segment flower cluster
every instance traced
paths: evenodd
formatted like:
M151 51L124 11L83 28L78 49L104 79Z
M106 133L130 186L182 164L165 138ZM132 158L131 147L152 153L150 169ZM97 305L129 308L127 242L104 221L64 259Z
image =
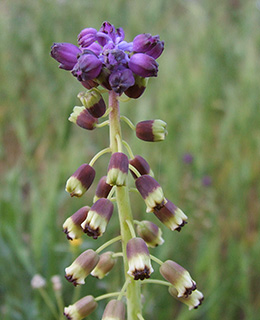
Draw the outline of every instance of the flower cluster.
M150 77L156 77L158 70L158 64L156 60L164 50L164 42L160 40L159 35L153 36L148 33L140 34L135 37L132 42L126 42L124 32L122 28L115 29L115 27L106 21L102 25L99 31L93 28L87 28L82 30L78 36L78 43L79 47L69 43L54 43L51 52L51 56L60 63L60 68L68 70L88 89L101 85L107 89L122 95L123 92L131 98L137 98L142 94L145 88L145 78Z
M93 202L77 210L72 216L67 218L63 225L63 230L69 240L77 239L85 235L97 239L104 234L116 206L120 223L120 234L107 242L95 251L89 249L80 254L70 266L65 269L65 278L75 286L85 284L85 278L91 275L99 279L104 278L114 267L117 257L123 257L125 276L125 283L120 292L111 294L119 296L117 300L111 300L104 311L102 319L125 319L125 306L121 298L126 295L128 316L130 320L134 311L136 318L142 318L140 303L136 306L137 300L140 301L140 280L148 282L153 272L152 260L160 264L160 273L166 281L159 280L168 286L171 295L188 305L190 309L197 308L203 298L189 272L172 260L163 262L150 254L148 247L153 248L164 243L161 228L149 220L134 220L131 211L129 196L129 176L133 177L133 184L143 199L146 206L147 218L153 213L162 224L171 230L179 231L187 222L187 217L178 207L165 197L164 190L155 178L149 164L142 156L134 154L127 142L122 140L120 125L121 118L126 121L139 139L150 142L156 142L164 140L167 134L165 121L159 120L148 120L139 122L135 127L127 117L120 118L118 96L124 93L130 97L138 98L145 90L144 79L157 75L158 67L156 60L161 54L165 44L156 36L148 34L140 34L130 43L124 41L124 31L120 28L116 30L110 23L104 22L100 30L89 28L82 30L78 37L79 47L66 43L53 44L51 54L60 64L60 68L70 71L88 90L77 95L83 106L75 106L69 118L70 121L87 130L93 130L101 125L98 121L102 117L109 116L109 120L103 122L110 126L110 146L97 153L89 163L82 164L67 181L65 190L73 197L82 197L93 184L96 174L94 167L95 161L105 153L111 154L106 173L98 181ZM64 314L68 319L80 320L94 311L100 298L89 295L64 309ZM122 252L105 251L101 254L104 249L119 239L122 243ZM108 109L100 91L96 88L99 84L109 90L109 107ZM134 286L137 282L139 290Z

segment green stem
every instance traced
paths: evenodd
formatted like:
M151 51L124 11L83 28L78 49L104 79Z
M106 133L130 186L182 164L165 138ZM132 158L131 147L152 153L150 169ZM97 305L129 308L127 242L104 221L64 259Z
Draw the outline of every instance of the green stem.
M95 162L96 162L98 158L102 156L103 154L111 152L111 149L110 148L106 148L100 151L93 157L89 163L90 166L93 166Z
M119 292L114 292L106 294L96 297L95 300L97 302L104 299L117 296L121 293Z
M107 247L116 242L120 240L121 240L121 236L118 236L108 241L99 247L96 251L97 254L98 252L98 254Z
M155 261L157 264L162 265L163 263L160 259L150 254L150 256L151 260Z
M169 287L173 285L172 284L168 282L162 280L152 279L146 279L142 281L142 284L148 284L146 283L157 284L167 286Z
M138 320L137 314L141 314L141 290L140 281L135 281L127 274L128 268L128 263L126 251L126 247L127 243L132 237L129 227L126 221L127 219L129 224L133 224L133 220L129 196L129 191L128 186L117 186L116 189L117 204L120 226L120 230L122 238L122 247L124 266L125 280L129 279L129 283L127 287L126 297L127 299L127 320ZM109 114L110 128L110 146L112 153L118 152L118 140L122 140L120 121L120 115L118 97L116 93L110 90L109 95L109 105L112 109Z
M44 288L39 288L39 292L49 309L53 315L56 319L59 319L59 315L52 300L51 299Z

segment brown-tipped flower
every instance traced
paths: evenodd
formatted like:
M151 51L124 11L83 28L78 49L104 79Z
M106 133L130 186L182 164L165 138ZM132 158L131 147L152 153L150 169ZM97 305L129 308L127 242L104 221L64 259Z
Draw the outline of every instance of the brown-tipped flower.
M119 300L114 300L113 298L107 305L104 311L102 318L102 320L125 320L125 306L123 302Z
M78 94L78 98L79 98L81 102L91 115L96 118L103 116L106 110L106 105L98 89L94 88L93 88L85 92L81 92Z
M117 153L113 153L110 159L109 165L108 168L108 172L106 182L107 183L111 185L122 186L124 186L126 183L128 172L129 163L128 158L124 153L120 152L115 152Z
M80 106L76 106L73 108L73 112L70 115L69 119L68 120L76 124L82 128L89 130L91 130L95 129L97 122L98 124L98 119L92 116L83 105L81 108Z
M84 206L73 214L71 217L67 218L63 225L63 230L69 240L77 239L80 238L83 233L83 231L81 227L81 223L86 219L90 207L86 206Z
M146 212L153 212L155 208L161 208L164 204L165 200L164 196L163 191L159 183L152 177L148 175L143 175L138 178L135 180L136 187L145 201L147 208Z
M113 255L114 253L110 251L109 251L100 255L100 259L97 265L93 270L91 273L91 275L99 279L101 279L103 278L111 271L115 264L115 258L113 258Z
M68 281L73 283L74 286L85 283L84 279L86 278L95 267L99 261L99 257L97 253L91 249L85 251L78 257L76 259L70 266L65 269L65 273L66 273L65 277Z
M145 174L153 176L153 172L151 171L150 166L146 160L142 157L140 155L136 155L134 158L129 161L129 162L132 166L136 168L141 175L145 175ZM131 171L131 173L135 180L137 177L133 171Z
M102 199L97 200L92 206L89 211L86 220L80 225L83 229L83 231L89 236L94 238L92 239L96 239L100 236L102 236L106 229L108 223L112 215L113 211L113 203L109 200L105 198L100 198Z
M96 202L98 199L103 198L107 198L108 195L112 188L112 186L111 185L106 183L107 176L103 176L99 181L97 186L93 202Z
M166 134L167 136L166 124L164 121L156 119L157 120L148 120L140 122L136 125L136 136L140 139L145 141L156 142L165 140Z
M146 88L147 84L147 79L137 75L134 76L135 80L135 84L127 89L124 93L129 97L132 98L136 99L140 97L143 93Z
M64 308L64 315L70 320L80 320L84 318L93 312L97 307L97 303L92 295L88 295L79 300L75 303L74 304Z
M82 164L67 181L65 190L69 193L71 197L76 196L76 197L80 197L88 190L92 183L95 177L95 171L93 167L88 164Z
M185 221L189 218L181 211L183 210L180 209L167 199L166 199L165 203L162 207L158 208L155 208L154 213L159 220L166 226L170 229L172 230L181 231L181 229L187 222Z
M137 225L137 233L146 243L149 247L155 247L164 243L164 239L162 237L162 232L160 228L155 224L150 221L144 220Z
M153 271L150 258L149 251L145 242L142 238L141 238L135 237L137 238L133 238L128 241L126 250L127 252L127 257L128 261L129 269L127 273L136 280L143 280L146 278L150 278L150 276Z
M192 293L196 288L196 284L194 280L193 281L188 271L181 266L175 262L171 260L167 260L161 265L160 270L161 275L175 287L177 291L177 296L178 298L182 297L186 297Z
M169 293L175 298L181 302L185 304L189 307L189 310L196 309L199 307L204 299L203 293L198 290L194 290L191 294L186 297L182 297L178 298L178 291L172 286L170 286L169 289Z

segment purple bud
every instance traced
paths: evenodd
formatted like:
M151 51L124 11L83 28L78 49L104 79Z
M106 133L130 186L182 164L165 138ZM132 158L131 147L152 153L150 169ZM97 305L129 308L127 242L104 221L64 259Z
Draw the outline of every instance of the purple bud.
M111 156L109 164L108 169L107 179L106 182L111 185L115 185L119 186L126 185L126 179L127 179L129 163L128 158L124 153L120 152L116 152L111 155Z
M90 50L96 54L98 57L99 55L102 51L102 47L97 43L94 42L94 43L89 46L88 45L88 50Z
M131 57L129 62L128 64L130 69L136 74L142 77L155 77L157 76L158 68L158 64L153 57L150 56L142 53L136 53Z
M79 57L77 62L71 72L80 81L91 80L95 78L100 74L102 67L102 63L98 58L92 51L88 50L84 50L84 51Z
M74 304L64 308L64 315L70 320L78 320L82 319L86 317L91 313L97 308L97 303L92 295L88 295L79 300L75 303Z
M134 38L133 43L133 51L136 52L141 53L145 53L152 57L156 59L161 55L164 49L164 42L159 40L161 39L160 38L157 34L157 36L151 36L151 34L146 33L138 35Z
M77 57L81 52L81 50L76 46L72 44L68 43L54 43L52 47L51 48L51 56L60 63L59 68L67 70L72 70L74 66L77 62Z
M103 176L99 181L96 189L94 201L95 203L98 199L103 198L107 198L108 195L112 188L112 186L111 185L106 183L107 176Z
M98 124L98 119L93 117L88 111L85 107L74 106L73 111L70 116L68 120L75 123L76 124L82 128L89 130L91 130L95 129L97 122Z
M147 80L146 78L141 77L137 75L135 75L134 78L135 78L135 82L133 86L130 87L124 92L128 97L136 99L140 97L143 93L146 88Z
M106 110L106 105L104 100L98 89L92 88L93 89L86 91L88 92L79 92L78 97L84 106L93 117L96 118L103 116Z
M139 155L136 155L134 158L129 161L130 164L136 168L141 175L145 175L145 174L149 175L151 172L151 171L150 167L148 163L144 158ZM137 179L137 177L133 171L131 171L132 176L133 174L134 179Z
M125 91L130 87L134 85L135 81L133 74L131 70L125 68L125 69L118 70L113 72L109 77L109 83L114 92L121 94Z
M119 300L111 300L107 305L104 311L102 318L102 320L124 320L125 318L125 307L123 302Z
M157 142L165 140L167 133L166 127L167 125L164 121L157 119L153 120L147 120L139 122L136 126L136 136L140 139L146 141L153 142Z
M82 47L89 47L92 43L96 41L96 36L97 30L93 28L86 28L82 30L78 36L78 44Z
M67 239L70 240L76 239L81 237L80 236L83 234L83 231L81 227L81 223L86 219L90 207L86 206L84 206L73 214L71 217L67 218L63 225L63 232L67 235Z

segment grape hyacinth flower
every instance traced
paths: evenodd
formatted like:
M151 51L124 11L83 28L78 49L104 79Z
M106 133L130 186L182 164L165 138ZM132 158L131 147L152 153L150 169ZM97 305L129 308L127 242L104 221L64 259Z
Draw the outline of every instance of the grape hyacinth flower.
M124 32L122 28L115 29L115 27L106 21L102 25L99 31L93 28L87 28L82 30L78 36L78 43L79 47L69 43L54 43L51 50L51 56L60 63L60 68L70 71L84 86L90 89L100 84L107 88L108 84L113 91L121 95L124 92L131 97L136 98L140 96L145 89L145 85L141 85L140 78L156 77L158 72L158 64L156 60L162 53L164 49L164 42L160 40L159 35L153 36L147 33L136 36L132 42L126 42ZM136 90L130 90L136 86Z
M164 49L164 43L158 35L153 36L149 33L143 33L136 36L132 41L126 42L123 28L117 29L106 20L99 30L89 27L82 30L78 36L78 46L68 43L54 43L51 49L51 56L58 62L60 68L69 71L86 89L77 95L82 105L74 107L68 120L80 127L97 133L101 127L108 127L108 132L103 134L102 143L106 143L106 147L95 154L89 162L81 165L67 181L65 190L73 197L79 198L90 188L96 175L95 162L105 154L109 154L109 164L100 166L99 178L93 200L86 197L84 205L64 221L63 230L69 240L82 238L86 235L96 239L102 236L107 228L115 207L117 215L113 219L118 218L118 225L114 220L114 238L108 240L95 249L88 249L81 253L69 267L65 268L65 278L75 286L84 284L86 277L90 274L100 280L108 276L118 258L118 264L122 262L122 272L118 269L118 284L123 274L122 286L119 291L104 293L97 297L88 295L64 309L64 315L71 320L80 320L86 317L96 309L98 301L110 298L102 315L102 320L125 320L127 315L127 320L144 320L142 308L142 284L159 284L168 286L171 295L188 306L190 310L198 307L203 299L203 294L196 289L196 284L190 276L189 272L172 260L162 261L156 256L150 254L149 249L163 244L162 231L155 223L141 218L142 212L138 208L132 209L130 191L138 191L144 200L146 212L154 214L168 229L178 231L186 224L187 217L181 210L165 197L163 189L156 179L148 162L140 155L135 155L127 141L123 139L121 121L125 122L140 140L152 142L165 140L167 134L165 122L159 119L142 121L135 124L121 113L119 101L125 101L120 96L124 93L127 97L135 99L140 98L147 86L148 78L157 76L159 66L157 61ZM149 279L153 274L151 260L160 265L160 274L166 281L158 279ZM117 252L106 248L119 241L122 248ZM101 288L111 288L108 284ZM147 217L152 216L143 212ZM109 236L108 232L104 237Z

